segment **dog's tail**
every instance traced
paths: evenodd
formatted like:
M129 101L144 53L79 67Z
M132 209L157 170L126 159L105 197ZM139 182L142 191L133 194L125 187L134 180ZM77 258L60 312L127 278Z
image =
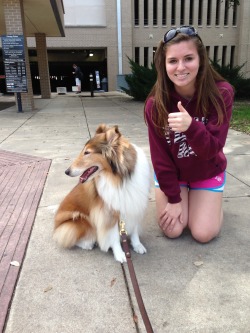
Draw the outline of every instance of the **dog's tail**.
M80 240L93 231L92 227L88 221L86 216L78 212L77 213L67 212L57 213L55 217L55 227L53 235L53 239L63 248L70 248L76 245L78 242Z

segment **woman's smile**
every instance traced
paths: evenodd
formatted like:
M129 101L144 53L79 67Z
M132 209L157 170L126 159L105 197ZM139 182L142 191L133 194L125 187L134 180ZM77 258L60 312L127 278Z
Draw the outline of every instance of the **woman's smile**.
M169 78L173 83L177 92L181 95L193 95L195 90L195 85L196 77L198 73L200 63L199 56L197 50L193 41L184 41L170 46L169 46L166 52L166 71Z
M185 73L183 74L175 74L175 76L179 79L183 79L188 78L186 77L190 74L189 73Z

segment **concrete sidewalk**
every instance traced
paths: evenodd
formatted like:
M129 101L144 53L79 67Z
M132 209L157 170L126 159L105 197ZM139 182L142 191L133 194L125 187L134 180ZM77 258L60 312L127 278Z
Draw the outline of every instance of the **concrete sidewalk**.
M17 113L14 106L0 112L0 149L51 159L52 162L39 206L19 279L17 284L5 329L5 333L121 333L146 332L137 305L126 264L124 265L125 275L120 264L114 261L112 252L102 253L97 247L92 251L84 251L80 249L62 250L52 241L53 220L54 212L62 199L76 183L77 179L67 177L64 172L100 123L117 124L124 135L143 148L150 160L146 126L143 117L143 103L133 101L129 96L115 92L95 94L94 99L85 94L79 95L70 94L59 96L55 94L51 100L35 99L36 111L32 112ZM228 159L227 182L224 198L224 224L220 237L208 244L203 245L195 242L188 232L178 239L170 240L164 237L155 222L155 208L153 182L145 222L145 227L141 239L148 251L146 255L131 254L145 306L155 333L250 333L250 230L249 226L250 198L250 137L230 129L225 151ZM138 317L138 324L133 319L133 309Z

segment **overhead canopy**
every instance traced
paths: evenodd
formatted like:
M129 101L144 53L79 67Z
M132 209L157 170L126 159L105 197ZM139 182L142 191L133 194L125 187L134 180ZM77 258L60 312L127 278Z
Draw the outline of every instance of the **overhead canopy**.
M64 26L64 8L62 0L19 0L23 1L25 21L26 35L28 37L33 37L37 33L44 33L48 37L65 37ZM3 0L0 0L0 35L5 35L6 33L4 13L3 6Z

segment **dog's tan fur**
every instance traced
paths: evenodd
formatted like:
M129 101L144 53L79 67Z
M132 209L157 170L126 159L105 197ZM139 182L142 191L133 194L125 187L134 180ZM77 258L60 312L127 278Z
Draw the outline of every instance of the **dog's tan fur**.
M103 251L107 251L110 246L115 253L114 247L118 248L116 260L125 261L117 243L113 247L111 239L108 243L107 238L109 234L116 226L120 218L120 211L119 207L114 206L112 202L112 196L123 195L120 189L134 174L137 161L137 152L135 146L130 143L127 139L123 137L116 126L110 128L105 125L100 125L97 129L94 137L87 142L83 150L66 171L66 174L73 176L78 176L82 175L82 182L79 182L61 203L55 216L54 230L54 234L53 238L63 247L68 248L78 245L86 249L91 249L97 241ZM92 174L93 167L99 168Z

